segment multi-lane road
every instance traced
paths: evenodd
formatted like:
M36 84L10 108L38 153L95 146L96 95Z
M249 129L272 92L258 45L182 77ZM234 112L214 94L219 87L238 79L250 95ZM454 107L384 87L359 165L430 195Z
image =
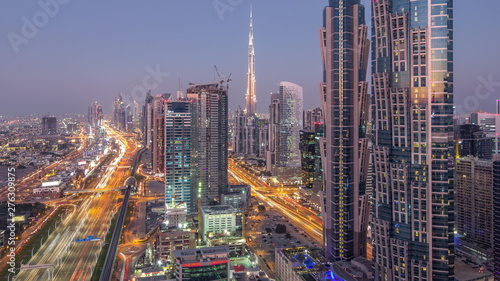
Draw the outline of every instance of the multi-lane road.
M87 146L87 141L86 137L82 136L81 139L81 144L79 148L69 153L61 159L54 162L50 164L44 166L32 172L16 182L16 199L22 201L30 196L32 188L37 185L41 183L45 176L48 172L57 169L61 165L67 162L75 159L82 156L82 152ZM8 194L7 186L3 186L0 191L0 201L5 201L7 198L7 192Z
M318 213L293 201L284 199L280 191L270 186L254 175L241 168L233 159L229 159L229 171L234 178L251 186L253 195L273 208L274 208L288 218L296 226L304 231L321 245L322 243L322 223L321 218L318 217Z
M50 264L54 266L54 280L70 280L74 281L85 280L90 280L101 250L102 241L75 242L75 240L92 236L104 238L107 233L113 213L117 211L118 198L122 196L120 191L112 191L94 195L80 195L85 198L80 205L76 206L74 211L67 217L63 221L49 237L42 247L27 264L31 265ZM96 188L114 188L123 186L125 181L129 175L129 169L120 169L115 166L130 166L132 157L138 149L135 140L125 138L118 132L107 126L106 127L110 135L118 141L120 148L112 162L102 175ZM34 269L32 270L23 270L17 275L15 280L49 280L47 269Z
M301 229L312 238L317 241L319 246L323 244L322 221L317 212L303 206L292 200L286 200L287 196L282 196L283 192L276 188L270 186L253 174L240 167L233 159L229 159L229 172L235 179L250 185L252 189L252 194L278 211L289 219L296 226ZM372 246L367 240L367 259L371 260L372 256Z

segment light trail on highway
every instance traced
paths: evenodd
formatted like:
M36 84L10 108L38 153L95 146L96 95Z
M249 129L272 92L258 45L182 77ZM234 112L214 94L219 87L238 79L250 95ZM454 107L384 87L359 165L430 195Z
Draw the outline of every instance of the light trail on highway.
M279 196L276 190L268 186L260 180L253 179L254 176L240 168L231 160L229 162L229 173L236 179L247 184L252 188L252 192L260 199L271 207L275 208L283 215L294 221L295 225L299 227L311 237L321 244L323 243L322 225L317 219L317 215L313 212L307 209L299 210L304 207L299 205L300 208L294 208L277 199Z
M48 239L27 264L31 265L46 264L53 264L55 268L55 280L87 281L91 278L101 251L102 241L75 242L75 239L85 238L90 235L104 239L115 211L121 193L114 191L95 196L83 195L85 199L77 209L69 215L63 221L50 235ZM109 166L103 173L96 186L99 189L120 187L124 185L124 181L129 175L127 169L118 169L112 166L129 166L133 155L137 148L136 143L124 138L116 131L105 125L106 130L119 142L119 151ZM47 271L43 268L20 272L14 280L24 281L49 280Z

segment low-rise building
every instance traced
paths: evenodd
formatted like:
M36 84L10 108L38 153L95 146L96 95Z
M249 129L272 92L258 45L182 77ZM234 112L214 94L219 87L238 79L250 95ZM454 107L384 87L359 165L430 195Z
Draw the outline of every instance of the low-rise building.
M269 278L266 273L258 268L243 269L241 272L237 266L234 267L233 275L232 277L234 281L269 281L273 280Z
M229 247L209 247L209 248L178 250L174 252L175 260L175 273L177 281L190 280L204 280L209 281L214 280L221 281L230 280L230 264L228 256L229 251Z
M206 241L208 237L209 238L219 235L228 235L235 232L237 230L236 217L238 213L236 209L232 206L228 205L215 205L213 206L205 206L201 208L202 214L201 232L200 233L202 241Z
M308 249L304 247L297 247L295 248L276 248L275 253L276 277L276 281L307 281L311 280L326 281L367 281L372 280L372 267L371 262L364 258L359 257L347 262L329 263L320 249Z
M209 247L226 246L229 248L229 252L228 256L231 258L240 257L244 257L245 253L246 240L240 235L235 235L233 236L227 236L207 238L206 245Z
M168 262L173 263L174 259L174 251L186 249L195 248L196 244L196 228L191 228L161 229L157 233L156 247L157 255L162 259Z
M161 259L171 264L174 264L174 251L186 249L195 248L196 244L196 236L197 232L193 220L186 220L187 208L179 208L177 209L173 208L171 209L167 209L167 217L164 223L160 224L160 228L157 233L156 246L156 253Z
M372 262L362 257L358 257L348 261L338 262L332 265L332 275L338 278L333 280L358 281L369 281L373 280L372 266Z
M51 199L60 198L63 190L65 188L66 184L59 180L57 181L43 182L41 185L33 189L33 198L36 199Z
M250 185L230 185L227 192L221 195L221 205L230 205L241 212L246 213L248 210L250 202Z

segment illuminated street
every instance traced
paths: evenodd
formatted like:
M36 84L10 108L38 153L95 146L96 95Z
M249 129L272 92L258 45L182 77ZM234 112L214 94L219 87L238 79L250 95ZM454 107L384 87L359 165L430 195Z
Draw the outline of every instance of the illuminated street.
M55 280L90 280L101 249L101 241L75 242L73 241L91 236L102 238L106 235L112 216L117 211L117 203L122 193L115 191L94 194L90 195L79 195L85 198L72 214L64 219L63 223L51 234L40 250L27 264L31 265L46 264L55 265ZM113 188L123 186L125 180L129 175L129 169L119 169L114 166L129 166L137 149L135 142L125 138L107 126L106 127L111 136L116 138L120 145L120 149L112 163L105 171L97 184L97 188ZM15 279L18 280L48 280L48 272L44 269L22 271Z
M67 162L75 159L81 156L83 151L87 146L87 137L81 132L79 137L81 144L79 148L71 152L61 159L48 165L42 167L32 172L24 177L20 179L16 182L16 196L18 200L22 198L23 202L25 198L29 198L31 191L32 187L39 185L46 178L46 174L54 170L63 165ZM0 201L5 200L7 193L7 186L1 187L0 196Z
M291 202L285 201L280 197L281 190L279 191L275 188L271 187L255 176L236 165L233 159L229 159L229 171L235 178L251 186L253 195L273 208L277 210L282 214L287 217L298 227L308 234L312 238L317 241L321 246L322 242L322 227L321 220L314 211L297 204L292 204Z

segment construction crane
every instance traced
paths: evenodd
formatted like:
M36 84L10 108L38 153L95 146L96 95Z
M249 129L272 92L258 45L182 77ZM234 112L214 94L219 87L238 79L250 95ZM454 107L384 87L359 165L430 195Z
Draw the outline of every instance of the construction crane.
M226 88L229 88L229 82L233 80L231 78L232 74L231 72L227 78L226 79L226 75L218 70L217 66L215 64L214 66L215 70L220 80L219 79L219 83L222 87L223 83L226 83Z

